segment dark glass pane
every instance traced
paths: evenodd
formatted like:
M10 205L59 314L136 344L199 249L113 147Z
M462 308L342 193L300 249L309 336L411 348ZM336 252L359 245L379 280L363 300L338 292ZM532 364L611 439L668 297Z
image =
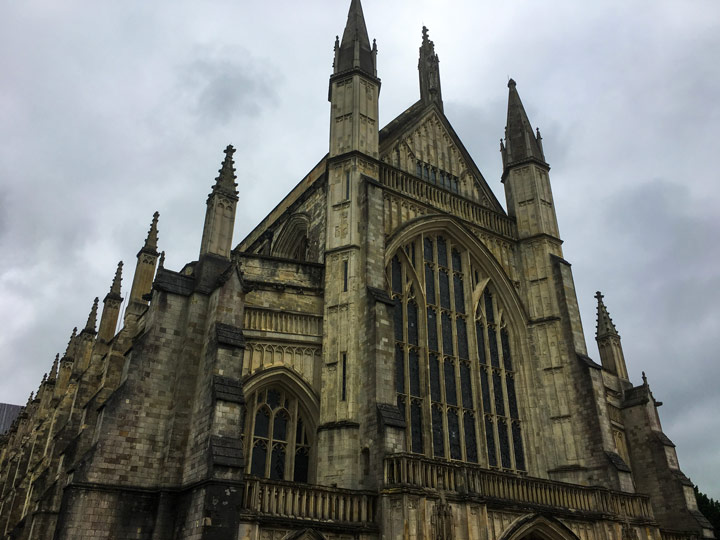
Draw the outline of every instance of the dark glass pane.
M441 316L442 335L443 345L443 353L447 355L454 355L451 320L448 313L443 312Z
M440 380L440 374L439 361L438 356L434 354L430 354L430 378L431 398L433 401L440 402L442 398L441 399Z
M467 461L476 463L478 462L476 437L475 428L475 418L471 413L467 412L464 415L464 428L466 452L466 457Z
M284 480L285 460L285 444L278 444L273 446L271 459L270 476L271 479L280 480Z
M462 459L462 454L460 440L459 421L457 411L454 409L449 409L447 414L449 443L450 447L450 457L453 459Z
M493 390L495 407L495 411L497 415L504 416L505 414L502 386L501 385L501 378L499 373L493 371Z
M409 355L409 367L410 389L410 394L416 396L420 396L420 377L419 358L417 350L410 350Z
M393 315L394 319L395 339L398 341L404 341L403 330L404 326L403 321L403 310L402 301L398 298L394 298L394 311Z
M427 321L428 343L428 347L432 350L438 351L439 349L438 345L437 326L436 313L434 309L428 306L427 311Z
M405 372L404 351L402 345L397 345L395 351L395 380L396 392L401 393L405 393Z
M267 393L267 402L273 410L279 406L281 402L281 393L276 390L271 389Z
M487 446L488 456L488 462L491 467L497 466L497 461L495 439L493 427L494 427L493 423L490 417L485 416L485 425Z
M509 441L507 425L504 421L500 420L498 423L498 432L500 451L502 466L505 468L511 468L511 463Z
M506 374L506 386L508 397L508 401L510 416L515 419L519 419L516 397L514 379L510 374Z
M423 242L424 250L424 259L427 261L434 261L433 252L433 245L432 241L429 237L425 237Z
M512 425L512 429L515 459L516 469L521 470L525 470L525 466L523 446L522 442L520 425L516 421Z
M295 482L299 482L308 483L309 458L309 451L305 448L301 448L296 451L294 463L294 475L293 479Z
M509 342L509 336L507 330L503 328L501 331L501 342L503 358L504 365L506 370L512 370L512 365L510 349Z
M441 266L448 267L446 240L441 236L437 238L438 262Z
M424 167L423 173L423 177L427 180L429 179L429 168L426 164Z
M405 397L401 395L398 395L397 400L397 405L399 410L403 417L406 421L407 423L408 417L407 419L406 401Z
M445 381L446 403L453 405L457 405L457 398L454 363L449 359L445 359L444 364L444 377Z
M440 270L439 275L439 279L440 301L441 306L446 309L451 309L450 300L449 277L448 273L444 270Z
M476 330L478 350L478 354L479 362L483 364L487 363L485 348L484 325L480 321L476 321Z
M256 414L254 434L256 436L267 438L269 434L269 429L270 413L264 406L258 410Z
M287 432L288 418L284 411L276 414L274 419L273 434L273 440L278 441L287 441Z
M497 338L496 331L494 327L488 327L488 335L490 354L492 366L498 368L500 367L498 349Z
M460 313L465 313L464 285L462 278L458 275L453 275L454 283L454 288L455 310Z
M414 345L418 345L418 308L417 304L413 301L407 303L408 331L408 339L409 343Z
M402 279L401 264L399 259L396 255L392 260L391 266L392 282L392 289L394 293L402 294L403 290L402 285Z
M462 271L462 267L461 256L458 250L453 249L452 252L452 266L454 271L460 272Z
M416 173L418 177L422 177L422 166L420 162L418 162L416 166Z
M426 295L427 303L432 304L436 304L435 294L435 290L434 273L432 268L427 264L425 264L425 275Z
M414 399L411 403L411 427L412 431L411 436L412 453L423 453L422 428L422 415L420 402Z
M458 317L456 320L456 326L458 349L458 355L460 358L469 359L468 345L466 325L466 321L463 319Z
M304 445L308 444L305 432L303 428L303 423L302 418L298 418L297 422L296 431L296 444L300 445Z
M444 436L442 412L439 407L432 407L432 423L433 445L433 452L435 457L445 457L444 442Z
M488 375L486 369L481 367L480 369L481 379L481 386L483 405L484 412L488 414L492 412L490 402L491 404L489 385Z
M494 323L494 317L493 300L491 295L488 289L485 289L484 295L485 309L486 318L489 323Z
M430 179L431 183L435 184L436 182L436 173L434 169L431 169L430 172Z
M267 454L267 450L265 444L261 442L259 442L254 445L251 459L251 474L262 477L265 477L265 466Z
M472 395L470 365L461 361L460 366L461 391L462 397L462 403L465 408L474 408Z

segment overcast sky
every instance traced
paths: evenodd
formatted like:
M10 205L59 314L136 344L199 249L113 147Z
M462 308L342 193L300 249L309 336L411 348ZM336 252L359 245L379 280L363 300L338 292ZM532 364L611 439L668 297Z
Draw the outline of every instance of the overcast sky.
M0 22L0 248L0 402L24 404L58 352L63 353L73 326L83 327L94 297L107 294L118 260L125 260L124 293L128 291L136 259L155 209L160 212L160 248L167 252L166 266L175 270L197 257L207 196L228 143L234 144L240 196L234 242L238 241L327 153L329 117L327 94L335 34L342 34L350 0L194 1L59 2L27 0L3 3ZM682 469L708 494L720 499L720 360L720 249L720 180L715 159L720 150L720 4L715 0L496 1L460 0L363 0L370 37L377 39L381 124L388 122L418 99L417 60L421 25L427 25L439 55L445 112L499 199L504 202L498 146L505 124L508 77L513 77L532 123L542 130L566 259L572 263L590 355L599 361L594 339L596 290L600 289L620 333L632 381L639 385L646 370L667 435L677 444Z

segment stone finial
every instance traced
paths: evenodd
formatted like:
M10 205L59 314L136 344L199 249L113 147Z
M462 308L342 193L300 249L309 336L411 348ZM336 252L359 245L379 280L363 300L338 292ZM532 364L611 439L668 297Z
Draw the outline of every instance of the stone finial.
M440 78L439 65L439 57L435 52L434 43L429 38L428 27L422 26L422 43L419 51L419 61L418 66L419 72L421 100L427 104L434 102L442 109L443 107Z
M165 256L165 251L162 251L160 255L158 267L160 268L164 268Z
M95 332L97 323L97 318L99 298L97 296L94 300L91 310L89 314L85 329L87 331Z
M153 215L153 219L144 245L143 250L156 252L157 248L158 236L158 225L159 213L157 210Z
M598 339L609 336L613 336L620 337L613 322L603 301L604 296L602 295L600 291L597 291L595 297L598 301L597 312L597 320L596 339Z
M59 353L57 353L55 358L49 375L49 381L53 381L56 379L57 375L59 359Z
M643 386L648 386L648 380L645 372L643 370L642 373Z
M237 187L233 156L236 151L232 145L228 145L224 150L225 156L215 184L213 187L213 192L218 192L218 191L231 196L236 197L238 193L236 189Z
M336 51L334 67L335 73L357 68L367 71L372 71L371 75L376 76L371 47L360 0L352 0L348 13L348 18L339 47Z
M111 294L119 296L121 291L122 271L123 266L123 262L121 260L118 264L114 278L111 287L110 292Z
M513 89L516 87L516 81L515 83L514 79L510 78L508 81L508 85L507 83L508 88Z

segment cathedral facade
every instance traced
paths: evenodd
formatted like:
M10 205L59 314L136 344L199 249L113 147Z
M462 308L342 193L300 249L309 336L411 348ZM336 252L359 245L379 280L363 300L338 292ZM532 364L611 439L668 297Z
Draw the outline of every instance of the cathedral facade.
M232 146L228 146L209 198L198 260L177 269L166 269L158 245L158 216L156 212L125 293L121 262L100 310L96 297L85 327L77 330L7 434L0 439L0 536L13 539L422 540L686 540L713 537L712 528L698 510L691 482L681 472L673 444L662 431L656 401L645 379L637 386L630 381L618 332L598 292L597 361L590 357L580 319L570 262L564 260L542 137L532 128L513 80L509 81L507 125L501 145L505 207L498 201L444 114L437 54L424 28L419 58L420 99L386 126L379 126L377 48L369 38L359 0L352 0L344 33L336 42L329 92L331 107L329 152L246 238L234 247L232 236L238 197Z

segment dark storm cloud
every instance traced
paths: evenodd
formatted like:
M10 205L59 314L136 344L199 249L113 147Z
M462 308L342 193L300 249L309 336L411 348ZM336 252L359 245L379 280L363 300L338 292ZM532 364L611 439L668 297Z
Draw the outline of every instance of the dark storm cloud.
M0 272L0 368L0 401L23 403L66 344L72 327L84 325L93 297L106 294L118 260L125 259L124 291L129 290L135 259L154 210L160 210L160 246L173 270L197 257L206 198L228 143L234 144L241 193L234 239L240 240L326 152L329 117L327 90L334 36L342 33L347 7L343 2L272 3L164 1L115 4L8 2L0 19L0 249L5 257ZM401 0L391 3L363 0L370 37L378 39L381 121L388 122L417 99L417 56L421 25L428 24L440 58L445 111L500 201L504 203L498 147L505 123L508 76L514 77L533 126L540 126L548 159L565 257L572 263L590 354L595 360L593 293L601 288L619 330L634 383L645 369L657 398L667 404L660 411L666 432L677 443L683 470L716 498L720 497L718 445L718 337L718 248L720 184L713 160L720 135L720 65L711 52L720 50L720 5L714 0L695 0L679 9L676 1L580 3L575 0L496 2Z

